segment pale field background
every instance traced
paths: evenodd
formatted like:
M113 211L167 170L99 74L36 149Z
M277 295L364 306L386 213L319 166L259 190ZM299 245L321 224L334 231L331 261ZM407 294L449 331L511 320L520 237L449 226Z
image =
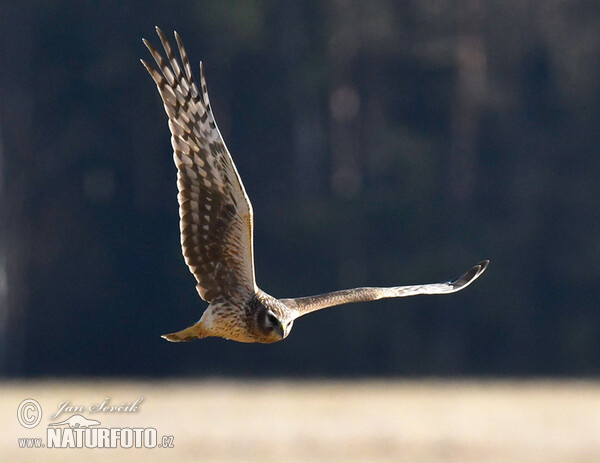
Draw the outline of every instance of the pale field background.
M0 462L158 462L162 461L193 462L468 462L600 462L600 381L536 381L423 380L332 381L278 380L259 381L177 380L164 381L50 380L44 381L6 381L0 383ZM54 420L49 419L62 401L85 406L101 403L108 396L114 404L133 401L141 396L145 397L136 414L81 414L100 421L103 427L154 427L162 435L174 435L174 449L19 449L17 437L45 437L47 423L68 418L73 413L66 413ZM21 427L16 419L18 405L26 398L35 398L42 405L43 417L39 426L30 430Z

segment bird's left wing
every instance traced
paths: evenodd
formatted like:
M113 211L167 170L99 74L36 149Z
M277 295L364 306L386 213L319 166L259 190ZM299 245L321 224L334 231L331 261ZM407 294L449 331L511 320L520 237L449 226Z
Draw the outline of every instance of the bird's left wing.
M178 172L178 188L179 192L181 244L186 263L197 280L197 288L201 297L208 302L219 296L251 297L256 291L253 256L253 218L252 207L236 168L217 127L212 113L201 62L201 92L199 92L193 78L188 58L179 36L175 33L183 68L179 64L166 38L160 29L156 28L167 57L167 62L149 42L143 40L159 68L160 73L145 61L141 60L157 85L168 117L175 162Z
M490 262L486 260L476 265L461 276L453 280L439 283L392 287L365 287L336 291L320 295L281 300L285 305L297 312L296 318L317 310L334 306L351 303L372 301L387 298L403 297L428 294L447 294L456 292L465 288L475 280L487 269Z

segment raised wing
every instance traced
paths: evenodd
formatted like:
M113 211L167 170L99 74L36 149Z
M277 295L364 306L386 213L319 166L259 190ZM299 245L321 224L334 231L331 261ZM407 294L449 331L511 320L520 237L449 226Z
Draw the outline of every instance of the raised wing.
M250 296L256 291L253 256L253 216L252 207L239 175L215 122L209 101L202 64L200 63L202 93L199 92L193 78L188 58L179 36L174 32L183 66L183 71L162 31L157 27L157 31L167 57L167 62L148 41L143 40L159 68L160 73L145 61L141 60L157 85L168 117L175 162L178 172L178 194L182 248L186 263L198 282L197 289L201 297L208 302L219 296L239 296L246 293Z
M460 291L469 285L483 273L489 265L489 261L486 260L474 266L467 272L458 278L447 282L430 284L393 287L367 287L344 290L313 296L290 299L280 299L283 304L297 311L297 318L308 313L325 308L345 304L359 302L366 302L386 298L402 297L425 294L446 294Z

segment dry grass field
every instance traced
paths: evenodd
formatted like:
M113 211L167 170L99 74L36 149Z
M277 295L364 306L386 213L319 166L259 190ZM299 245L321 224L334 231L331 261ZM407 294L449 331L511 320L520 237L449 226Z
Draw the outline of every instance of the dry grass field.
M253 381L243 382L210 380L148 381L62 380L58 381L0 382L0 461L5 462L180 462L472 462L583 462L596 463L600 461L600 381L412 381ZM70 417L74 412L66 412L53 420L49 418L67 400L74 406L84 406L83 416L100 421L102 427L156 428L159 444L163 435L174 436L173 448L136 449L79 449L19 448L18 437L46 437L48 424ZM43 410L40 424L32 429L24 429L17 420L17 408L25 398L37 399ZM107 397L113 405L135 401L139 396L144 398L136 413L89 413L88 406L100 404Z

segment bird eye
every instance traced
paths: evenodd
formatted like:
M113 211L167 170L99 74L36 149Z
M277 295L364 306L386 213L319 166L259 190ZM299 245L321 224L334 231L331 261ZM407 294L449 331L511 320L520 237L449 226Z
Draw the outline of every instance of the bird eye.
M272 314L269 313L267 316L268 321L270 325L274 327L278 325L279 323L278 319Z

